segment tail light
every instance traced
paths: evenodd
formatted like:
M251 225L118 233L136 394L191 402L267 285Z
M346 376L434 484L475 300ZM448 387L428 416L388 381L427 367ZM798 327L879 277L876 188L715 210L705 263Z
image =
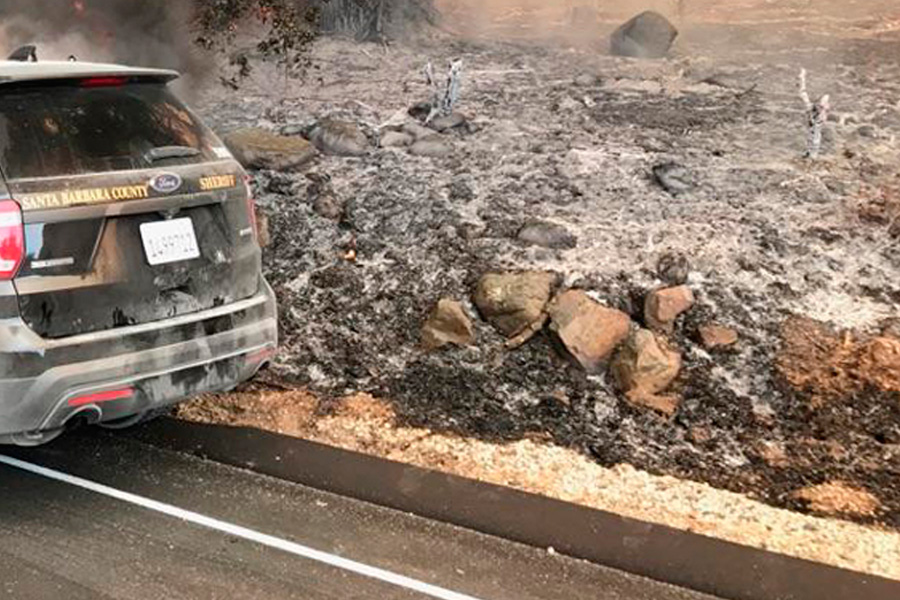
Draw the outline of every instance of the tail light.
M127 399L132 398L135 393L135 389L131 387L126 387L118 389L101 392L88 394L71 398L68 402L69 407L79 407L91 404L95 404Z
M0 281L10 281L16 276L23 261L25 248L23 222L21 210L18 204L10 199L2 199L0 203Z
M104 76L96 77L85 78L80 80L80 86L86 88L117 87L124 86L128 81L127 77Z
M246 205L249 219L252 227L254 238L259 243L259 231L256 213L255 199L251 184L252 179L249 175L245 175L244 180L246 191Z

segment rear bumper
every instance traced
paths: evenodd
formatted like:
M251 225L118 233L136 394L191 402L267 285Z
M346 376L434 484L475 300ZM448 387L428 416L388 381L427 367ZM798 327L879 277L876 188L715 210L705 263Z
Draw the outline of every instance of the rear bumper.
M200 393L227 390L248 379L273 355L277 345L277 310L274 293L264 280L257 296L229 305L163 321L55 340L43 339L33 333L18 319L0 320L0 435L59 429L76 414L85 413L91 421L112 421L176 403ZM132 389L131 395L104 402L106 391ZM96 402L83 400L97 395Z

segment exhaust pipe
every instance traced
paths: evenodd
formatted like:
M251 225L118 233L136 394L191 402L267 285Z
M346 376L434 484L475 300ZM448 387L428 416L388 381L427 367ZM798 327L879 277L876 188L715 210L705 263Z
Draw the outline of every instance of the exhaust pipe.
M102 411L98 406L92 405L80 409L68 416L63 425L63 429L67 431L71 431L85 426L94 425L100 422L102 418Z

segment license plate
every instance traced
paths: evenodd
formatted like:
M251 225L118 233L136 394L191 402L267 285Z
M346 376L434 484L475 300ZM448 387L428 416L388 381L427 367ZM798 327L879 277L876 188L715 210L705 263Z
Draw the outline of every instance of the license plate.
M146 256L150 265L160 265L198 258L200 253L191 218L182 218L164 221L145 223L140 226L141 235Z

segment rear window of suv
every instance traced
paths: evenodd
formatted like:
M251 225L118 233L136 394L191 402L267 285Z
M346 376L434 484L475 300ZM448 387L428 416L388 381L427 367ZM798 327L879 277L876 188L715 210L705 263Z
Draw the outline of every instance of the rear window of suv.
M147 82L103 87L87 87L76 84L0 88L0 167L9 180L139 169L155 166L147 153L155 148L176 146L197 149L200 155L166 160L182 163L216 159L213 146L218 145L213 134L186 108L164 84Z

